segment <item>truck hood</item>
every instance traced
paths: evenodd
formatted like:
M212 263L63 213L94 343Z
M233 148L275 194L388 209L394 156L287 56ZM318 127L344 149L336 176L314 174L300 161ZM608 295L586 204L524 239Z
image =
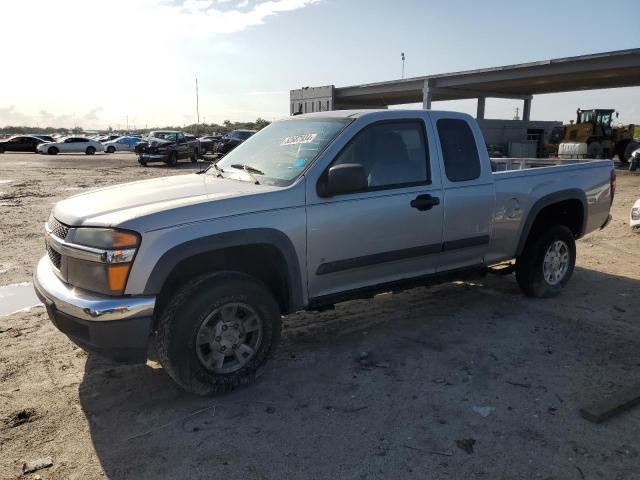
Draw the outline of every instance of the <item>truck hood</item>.
M230 211L221 206L219 200L230 199L268 193L280 188L254 184L250 182L216 177L211 175L186 174L140 181L98 189L70 197L56 204L53 211L54 216L62 223L72 226L119 226L124 228L131 227L132 221L146 218L141 228L160 228L182 222L194 221L239 213L235 211ZM205 208L190 209L171 216L172 211L203 204ZM154 215L156 220L151 222L147 220ZM212 204L217 204L215 209Z

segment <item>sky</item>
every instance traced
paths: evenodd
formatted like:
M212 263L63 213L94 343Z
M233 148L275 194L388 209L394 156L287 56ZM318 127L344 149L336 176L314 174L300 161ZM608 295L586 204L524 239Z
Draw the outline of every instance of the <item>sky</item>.
M610 14L601 14L607 2L589 0L539 1L534 3L517 0L163 0L1 0L0 126L13 125L102 128L147 127L190 124L196 121L195 81L198 77L200 122L247 121L261 117L271 121L289 114L289 90L303 86L335 85L341 86L397 79L401 76L401 51L406 55L405 77L428 75L639 47L637 15L623 15L637 10L637 0L618 0ZM574 118L576 108L617 108L622 123L640 123L640 87L535 96L532 105L532 119L567 121ZM486 118L512 118L522 102L488 98L486 108ZM433 103L432 108L475 113L475 100Z

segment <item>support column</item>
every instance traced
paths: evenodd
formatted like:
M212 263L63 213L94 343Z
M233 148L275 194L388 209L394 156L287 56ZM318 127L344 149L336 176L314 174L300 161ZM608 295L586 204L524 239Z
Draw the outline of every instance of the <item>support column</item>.
M523 121L530 121L531 107L532 98L530 97L524 100L524 104L522 118Z
M432 97L432 91L429 84L428 80L424 80L423 91L423 109L431 109Z
M484 97L478 97L477 102L477 110L476 119L479 120L484 119L485 115L485 108L486 98Z

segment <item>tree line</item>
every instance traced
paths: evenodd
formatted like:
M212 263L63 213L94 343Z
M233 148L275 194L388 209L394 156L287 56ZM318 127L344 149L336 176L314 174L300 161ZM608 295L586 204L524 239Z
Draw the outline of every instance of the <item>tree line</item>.
M164 130L175 130L182 131L193 134L197 134L227 133L233 130L243 129L254 130L259 130L267 126L270 122L261 118L259 118L252 122L232 122L228 120L223 121L222 124L210 123L193 124L185 126L166 126L161 128L131 129L127 133L136 133L143 134L151 131ZM0 134L21 134L23 135L37 133L60 133L64 135L73 134L81 134L85 132L83 128L78 126L71 129L67 128L51 127L6 126L0 128ZM126 130L116 130L110 126L106 129L100 129L96 131L102 133L107 133L115 131L119 131L123 132ZM92 132L97 130L91 130Z

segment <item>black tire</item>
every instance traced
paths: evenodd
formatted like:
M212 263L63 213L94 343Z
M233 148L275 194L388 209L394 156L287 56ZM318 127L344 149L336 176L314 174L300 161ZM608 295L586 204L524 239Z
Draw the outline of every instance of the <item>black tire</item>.
M59 152L58 148L54 147L49 147L47 151L48 154L53 155L57 155Z
M175 151L170 153L167 162L167 164L172 167L176 167L178 162L177 154Z
M547 298L559 294L569 281L574 269L576 257L575 239L570 229L563 225L553 225L545 228L540 228L530 234L522 254L516 259L516 278L520 288L526 295L541 298ZM544 264L547 253L556 242L563 242L567 249L568 259L566 271L558 278L550 281L545 277Z
M5 152L5 147L1 146L0 147L0 154L6 153Z
M196 163L199 155L197 150L194 150L192 156L191 155L190 159L192 163Z
M86 155L91 155L95 154L96 150L95 147L91 146L89 146L88 148L87 146L86 152L85 150Z
M278 304L263 283L247 275L233 272L222 272L202 275L189 282L174 295L162 312L157 329L156 346L159 361L172 379L183 388L195 394L206 395L223 393L251 383L263 372L266 362L278 345L281 329L281 319ZM221 353L224 348L218 343L205 343L198 345L197 340L207 322L211 323L210 318L219 318L217 324L230 325L229 330L233 333L231 323L225 323L227 317L210 315L224 305L247 305L253 312L251 318L260 324L260 343L256 345L251 357L244 363L238 362L238 354L231 350ZM225 355L222 365L228 357L237 370L226 373L214 372L214 365L208 368L201 358L206 353L212 357ZM206 330L212 339L216 330ZM227 341L218 336L213 341Z
M602 158L602 156L604 149L602 145L599 141L594 141L588 144L588 152L587 150L590 159L591 158L597 159Z
M115 153L116 150L114 146L108 146L107 148L107 152L111 154Z
M630 142L629 142L624 151L623 157L619 159L623 163L629 163L632 153L636 150L640 148L640 142L632 141Z

